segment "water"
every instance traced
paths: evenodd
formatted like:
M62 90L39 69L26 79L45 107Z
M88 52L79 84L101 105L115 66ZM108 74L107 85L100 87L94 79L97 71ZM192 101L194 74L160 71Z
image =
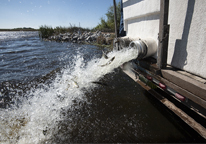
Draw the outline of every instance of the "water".
M109 59L101 58L102 53L102 49L91 45L83 45L68 43L46 42L39 39L37 32L0 32L0 94L0 143L51 143L108 142L200 142L199 137L182 123L181 121L168 111L154 99L136 83L123 73L118 67L125 62L130 60L136 57L136 50L132 49L115 52L110 52L108 55ZM113 57L116 57L109 65L103 66ZM91 82L100 82L105 85L99 85Z

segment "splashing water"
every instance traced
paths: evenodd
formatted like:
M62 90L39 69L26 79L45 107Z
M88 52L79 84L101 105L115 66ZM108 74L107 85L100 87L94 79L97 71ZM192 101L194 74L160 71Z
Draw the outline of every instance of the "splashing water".
M74 59L72 64L66 68L62 70L50 84L39 84L38 87L32 88L26 92L25 96L16 94L16 97L18 97L18 101L14 101L14 105L10 108L4 109L0 109L0 142L3 143L38 143L45 142L50 139L54 133L58 130L57 123L65 117L60 113L66 109L72 111L72 105L74 100L83 101L87 102L84 96L84 91L87 90L88 91L96 86L96 85L91 82L97 81L101 78L106 74L113 72L113 70L121 65L126 62L136 58L137 50L135 49L123 49L120 51L113 51L108 54L109 59L99 58L95 58L88 62L89 63L84 63L84 59L79 53ZM112 57L115 57L113 61L109 64L105 65Z

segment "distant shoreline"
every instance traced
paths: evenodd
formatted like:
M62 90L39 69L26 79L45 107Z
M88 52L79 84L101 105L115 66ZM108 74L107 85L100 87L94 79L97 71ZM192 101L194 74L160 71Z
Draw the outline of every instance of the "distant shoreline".
M12 29L0 29L0 31L39 31L39 29L27 28L16 28Z

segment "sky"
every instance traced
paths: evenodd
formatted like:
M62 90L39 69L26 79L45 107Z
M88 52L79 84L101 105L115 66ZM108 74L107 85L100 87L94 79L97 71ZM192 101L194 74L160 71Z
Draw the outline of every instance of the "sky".
M113 0L0 0L0 29L13 28L26 27L30 27L38 29L42 25L52 26L53 28L57 26L69 27L70 25L74 26L80 26L84 28L92 28L96 26L100 23L100 18L102 17L106 18L105 15L109 7L113 5ZM117 3L121 0L116 0Z

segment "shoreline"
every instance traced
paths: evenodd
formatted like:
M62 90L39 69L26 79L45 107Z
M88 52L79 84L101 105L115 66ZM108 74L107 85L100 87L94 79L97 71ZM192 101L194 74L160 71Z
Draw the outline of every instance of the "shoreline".
M5 31L39 31L39 29L0 29L0 32Z
M107 33L99 31L95 31L97 32L82 32L84 33L79 32L69 33L69 32L61 34L49 36L48 38L42 38L41 34L40 32L39 35L41 39L45 41L65 42L69 42L83 44L89 44L97 46L102 47L112 48L113 46L112 44L115 37L113 33Z
M99 31L93 32L89 31L89 32L86 31L82 33L80 32L68 33L70 32L64 33L62 35L62 33L50 36L47 38L42 38L41 33L42 32L36 29L28 29L24 30L20 29L0 29L0 32L25 32L23 31L30 32L39 32L39 36L41 40L46 41L63 42L69 42L81 44L92 45L96 46L101 47L112 49L113 47L113 41L115 37L114 33L110 32L103 32Z

